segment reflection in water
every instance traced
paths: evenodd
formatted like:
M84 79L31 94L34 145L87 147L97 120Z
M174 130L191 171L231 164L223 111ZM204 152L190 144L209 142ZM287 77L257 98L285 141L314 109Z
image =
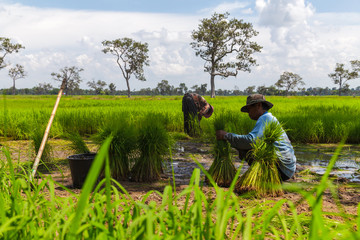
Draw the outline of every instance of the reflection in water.
M324 147L323 148L317 147L316 149L309 147L300 146L294 149L296 154L298 164L307 168L312 172L322 175L325 173L327 167L332 155L335 150ZM360 155L358 150L349 148L344 148L338 158L331 172L332 175L339 177L348 179L351 182L360 182Z

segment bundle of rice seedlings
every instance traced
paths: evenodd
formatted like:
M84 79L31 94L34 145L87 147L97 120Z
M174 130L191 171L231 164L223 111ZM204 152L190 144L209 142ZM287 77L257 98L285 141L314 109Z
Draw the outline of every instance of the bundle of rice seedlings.
M95 142L101 145L104 143L107 138L111 136L112 138L108 152L109 156L111 174L112 178L119 180L128 180L130 172L130 162L133 154L137 147L137 132L136 128L133 123L126 119L121 117L120 119L116 119L109 123L104 125L104 126L94 138Z
M279 196L283 194L279 173L277 168L279 161L277 154L277 150L274 144L277 141L281 140L283 131L281 126L278 122L272 121L267 123L264 130L264 134L262 138L258 138L252 145L253 148L249 152L247 157L252 158L253 161L250 167L238 180L235 187L235 192L240 193L253 192L256 197L273 196Z
M131 180L138 182L152 182L160 179L160 174L163 173L163 156L169 151L169 147L171 147L172 142L169 135L164 126L155 116L151 115L146 115L141 123L139 127L138 143L138 147L140 156L136 160L131 172Z
M209 173L217 184L219 186L225 187L229 187L236 173L236 169L232 161L231 146L227 141L223 140L217 140L215 139L213 149L214 160L212 164L209 169ZM225 130L226 116L224 115L220 115L215 118L214 123L214 127L215 131L218 130Z
M191 137L195 137L193 138L200 137L202 133L201 125L200 127L200 122L198 118L198 115L196 114L189 113L188 120L187 119L188 123L189 131L187 134Z
M83 139L78 132L74 132L76 133L69 133L65 134L65 137L69 140L71 141L70 148L76 153L74 154L90 153L90 151L88 147Z

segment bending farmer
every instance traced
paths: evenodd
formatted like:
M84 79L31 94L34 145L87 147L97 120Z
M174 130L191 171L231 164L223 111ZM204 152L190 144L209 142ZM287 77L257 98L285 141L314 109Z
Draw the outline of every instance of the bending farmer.
M212 114L214 109L213 108L203 97L198 94L194 93L187 93L183 95L182 104L182 109L184 116L184 132L191 136L195 136L196 134L196 130L201 128L200 127L200 121L202 117L209 118ZM197 123L198 127L195 126L195 123Z
M216 136L218 140L226 140L230 143L232 147L236 148L239 152L240 159L244 159L250 165L252 164L252 160L247 153L252 147L251 145L258 137L262 137L263 135L264 128L267 122L272 121L278 121L268 110L273 107L273 104L265 100L264 96L260 94L255 94L248 96L246 105L241 108L241 112L247 112L250 118L257 121L255 126L249 134L245 135L239 135L232 133L227 133L226 131L220 130L216 131ZM278 150L279 163L278 170L282 181L285 181L289 179L294 175L296 167L296 159L293 148L287 134L283 130L282 140L274 143Z

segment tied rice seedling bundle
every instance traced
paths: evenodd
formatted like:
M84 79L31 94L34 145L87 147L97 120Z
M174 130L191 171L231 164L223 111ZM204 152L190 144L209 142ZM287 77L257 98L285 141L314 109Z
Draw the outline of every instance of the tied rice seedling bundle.
M263 137L257 139L252 145L253 148L247 153L247 158L251 158L252 162L251 166L238 180L235 187L235 192L240 193L251 192L253 191L256 197L273 196L279 196L283 194L279 173L277 168L279 161L277 154L277 149L274 145L275 141L281 141L283 130L279 122L272 121L267 123L264 129Z
M83 139L78 132L74 132L76 133L69 133L65 134L65 137L70 140L71 143L70 146L71 149L74 150L75 154L90 153L90 151L88 147Z
M163 156L169 151L169 147L171 147L171 142L170 136L161 122L156 116L146 115L143 120L140 124L139 128L138 143L138 148L140 155L136 160L131 172L131 180L138 182L152 182L160 179L160 174L163 173Z
M236 169L232 161L231 146L227 141L223 140L215 140L213 150L214 160L212 164L209 169L209 173L217 184L219 186L225 187L229 187L236 173ZM215 118L214 123L214 127L215 131L220 130L224 130L226 121L225 114Z
M100 145L102 145L108 137L112 137L109 148L108 152L110 165L110 169L112 178L119 180L128 180L130 173L130 162L132 158L132 155L137 148L137 130L134 123L124 117L119 117L121 118L116 118L111 122L105 125L94 138L95 142L96 142Z

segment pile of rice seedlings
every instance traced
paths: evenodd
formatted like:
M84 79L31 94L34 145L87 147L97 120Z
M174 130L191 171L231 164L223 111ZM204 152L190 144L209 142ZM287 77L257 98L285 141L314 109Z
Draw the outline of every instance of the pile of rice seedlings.
M69 133L65 134L65 137L71 141L70 148L76 153L74 154L90 153L90 151L88 147L83 139L78 132L74 132L76 133Z
M211 176L218 186L229 187L236 173L236 169L232 161L231 146L228 141L224 140L217 140L215 139L213 149L214 160L208 171ZM215 117L214 123L214 127L215 131L218 130L224 130L226 121L225 115L221 115Z
M124 117L121 117L108 124L105 124L104 126L94 138L95 142L97 142L100 146L104 143L106 139L110 137L111 140L108 152L110 164L111 174L112 178L119 180L128 180L130 172L130 167L131 163L132 155L137 148L137 130L133 122L129 120Z
M235 192L239 193L252 192L253 190L255 197L274 196L279 196L283 194L283 191L281 187L281 181L277 167L279 163L279 160L277 156L277 150L274 144L277 141L281 140L283 132L281 125L277 122L273 121L267 123L264 130L264 134L262 138L258 138L252 145L253 149L249 151L248 156L254 159L250 167L239 179L235 187Z
M152 182L160 179L160 174L163 173L163 156L169 152L169 147L171 147L172 143L170 136L161 122L156 116L150 115L146 115L141 123L139 127L138 142L138 148L140 156L136 160L131 172L131 180L138 182Z

